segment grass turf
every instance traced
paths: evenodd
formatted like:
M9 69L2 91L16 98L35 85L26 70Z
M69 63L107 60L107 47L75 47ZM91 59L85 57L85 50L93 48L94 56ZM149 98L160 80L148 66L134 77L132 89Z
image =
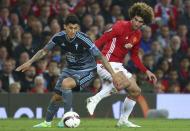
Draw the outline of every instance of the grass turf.
M29 119L23 118L25 119L12 119L0 120L0 131L62 131L60 130L69 131L115 131L140 131L190 131L190 120L178 120L180 119L175 120L157 119L132 119L131 121L142 126L141 128L116 128L115 125L117 121L118 120L112 119L106 119L108 118L102 119L81 119L81 123L79 127L77 128L57 128L56 125L58 121L58 119L55 119L53 123L52 128L32 128L33 125L38 124L38 123L43 121L44 120Z

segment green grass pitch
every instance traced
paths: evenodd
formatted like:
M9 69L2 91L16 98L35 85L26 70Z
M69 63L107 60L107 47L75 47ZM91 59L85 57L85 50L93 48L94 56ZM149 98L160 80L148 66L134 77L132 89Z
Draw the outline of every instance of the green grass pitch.
M62 131L60 130L69 131L115 131L190 131L190 120L182 120L176 119L176 120L156 119L138 119L140 118L132 119L131 121L142 126L141 128L116 128L115 125L117 121L118 120L112 119L106 119L108 118L102 119L94 119L96 118L88 119L81 119L81 123L79 127L77 128L57 128L56 125L58 121L58 119L56 119L54 120L52 128L32 128L33 125L38 124L38 123L43 121L44 120L29 119L23 118L21 119L14 119L0 120L0 131Z

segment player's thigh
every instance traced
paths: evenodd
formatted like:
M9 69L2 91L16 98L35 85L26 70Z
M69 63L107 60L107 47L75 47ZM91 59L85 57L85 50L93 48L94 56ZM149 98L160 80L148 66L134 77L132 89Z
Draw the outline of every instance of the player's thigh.
M98 64L97 67L97 72L101 79L101 80L112 81L112 78L110 73L104 68L102 64Z
M112 81L112 78L110 73L104 68L102 64L98 64L97 66L97 70L98 74L102 80L105 80ZM123 64L119 63L110 62L110 64L114 71L117 72L122 71L124 74L128 79L132 77L132 74L125 69L122 65Z
M72 76L69 72L69 70L65 69L61 72L61 73L56 83L54 90L54 92L60 95L62 95L62 93L64 89L62 84L64 79L69 80L65 78L70 78Z

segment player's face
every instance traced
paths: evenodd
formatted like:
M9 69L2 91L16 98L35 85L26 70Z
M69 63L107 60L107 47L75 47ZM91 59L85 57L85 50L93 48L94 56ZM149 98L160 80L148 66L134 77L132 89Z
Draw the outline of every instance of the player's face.
M143 24L144 26L144 22L142 18L143 17L138 16L134 16L136 17L132 17L134 18L130 21L132 21L132 26L134 30L140 29L142 26Z
M74 38L77 31L79 31L79 25L77 24L67 24L69 25L64 25L65 31L68 37L70 38Z

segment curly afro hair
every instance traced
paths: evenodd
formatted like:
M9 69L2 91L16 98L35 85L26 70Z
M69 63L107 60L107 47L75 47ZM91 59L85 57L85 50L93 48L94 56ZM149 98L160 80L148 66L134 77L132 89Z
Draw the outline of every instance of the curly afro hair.
M138 16L142 17L143 20L146 25L150 24L150 22L151 24L154 18L154 13L152 7L151 7L145 3L143 2L138 2L134 4L129 8L129 9L128 11L130 19L131 19L136 16Z

